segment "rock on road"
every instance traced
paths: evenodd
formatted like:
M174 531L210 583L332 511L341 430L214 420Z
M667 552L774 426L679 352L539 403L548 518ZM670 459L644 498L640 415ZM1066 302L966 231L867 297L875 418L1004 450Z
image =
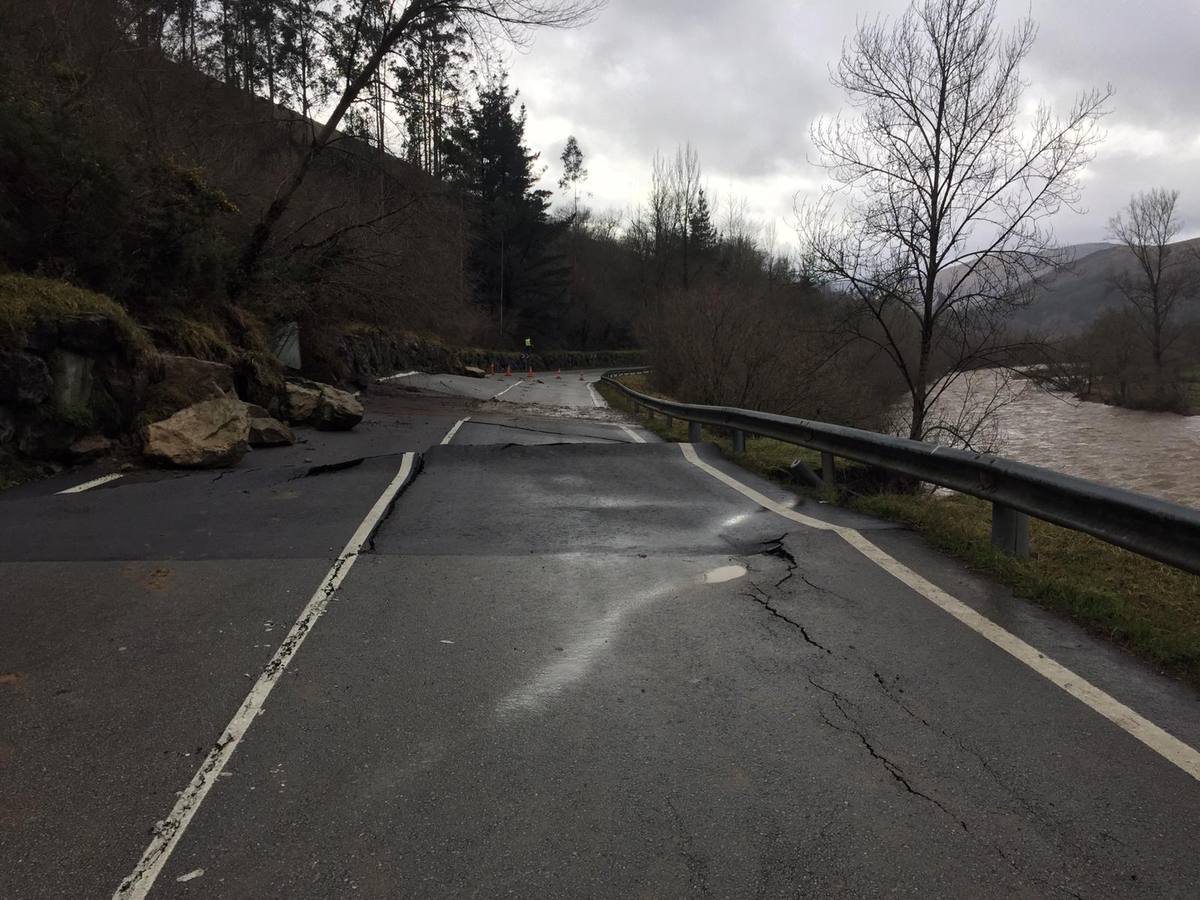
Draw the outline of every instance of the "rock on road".
M405 374L366 393L366 420L354 433L301 432L298 446L257 452L227 472L140 472L60 495L98 473L76 473L0 493L0 894L4 897L913 897L1196 897L1200 876L1200 782L1197 777L934 604L828 529L806 526L778 510L854 529L892 558L1193 749L1200 745L1200 696L931 552L909 531L790 496L698 447L691 458L606 408L577 372L527 381ZM250 697L261 699L231 745L222 736Z

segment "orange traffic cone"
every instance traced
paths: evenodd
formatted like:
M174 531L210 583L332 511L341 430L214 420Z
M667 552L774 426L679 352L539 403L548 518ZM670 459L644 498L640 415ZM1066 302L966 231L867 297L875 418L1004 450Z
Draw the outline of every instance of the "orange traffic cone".
M558 369L556 373L556 377L555 375L556 380L561 380L562 376L561 373L561 369Z
M527 376L531 381L534 377L534 373L531 366L530 366L528 370Z
M494 376L496 374L495 367L494 363L490 363L487 372L488 377Z
M512 376L512 372L511 365L510 365L506 367L505 376L506 377L510 377Z

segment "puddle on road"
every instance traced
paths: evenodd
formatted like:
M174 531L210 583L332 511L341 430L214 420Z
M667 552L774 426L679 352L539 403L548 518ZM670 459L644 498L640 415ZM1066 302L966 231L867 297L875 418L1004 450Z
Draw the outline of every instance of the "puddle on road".
M730 565L717 568L705 573L702 579L704 583L711 584L721 583L731 581L744 576L747 574L747 569L740 565Z

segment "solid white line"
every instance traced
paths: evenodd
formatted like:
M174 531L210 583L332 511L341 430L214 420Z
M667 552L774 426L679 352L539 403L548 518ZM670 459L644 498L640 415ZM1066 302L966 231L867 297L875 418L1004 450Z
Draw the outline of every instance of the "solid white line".
M805 516L767 497L699 459L692 444L680 444L683 453L689 462L766 509L807 527L834 532L870 560L913 590L974 631L1113 723L1200 782L1200 752L1167 732L1108 694L930 582L891 556L854 529L835 525Z
M376 526L413 470L415 453L404 453L400 469L363 520L333 564L219 739L211 749L167 818L155 826L155 835L131 875L124 880L113 895L114 900L140 900L146 896L193 817L257 715L261 714L266 699L307 636L333 599L336 591L347 575Z
M470 417L465 417L457 422L443 438L440 443L443 445L448 445L452 440L460 429L466 422L470 421Z
M122 473L113 473L89 481L67 489L55 493L60 494L72 494L86 491L90 489L116 480L122 477Z
M601 398L594 387L592 382L587 382L587 387L590 394L594 407L607 407L606 402Z
M646 443L645 438L626 425L622 424L619 427L636 443Z
M378 380L384 382L413 376L421 373L414 371L410 371L403 373L399 373L388 376L382 377Z
M520 386L521 382L517 382L504 389L493 396L493 400L497 399L513 389Z

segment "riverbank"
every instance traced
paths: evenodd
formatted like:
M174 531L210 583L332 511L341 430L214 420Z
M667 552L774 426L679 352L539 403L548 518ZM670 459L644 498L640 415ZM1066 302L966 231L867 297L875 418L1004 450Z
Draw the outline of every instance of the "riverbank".
M1155 413L1164 413L1188 417L1200 415L1200 381L1189 380L1179 383L1177 393L1167 399L1157 398L1150 394L1140 395L1133 395L1101 385L1093 385L1087 390L1075 393L1075 397L1079 402L1093 403L1135 411Z
M990 544L990 504L962 495L852 493L841 488L834 500L850 508L909 525L932 546L1005 585L1017 595L1063 615L1097 635L1121 645L1167 673L1200 687L1200 578L1115 547L1084 534L1036 520L1031 523L1032 558L1018 561L995 551ZM717 444L728 458L747 469L802 493L819 494L794 482L789 466L796 460L818 470L819 453L766 438L747 438L745 455L734 455L729 437L703 428L703 439ZM665 440L687 441L687 424L677 421L669 428L657 417L643 424ZM599 390L611 406L632 412L632 403L615 389L601 383ZM839 481L861 482L862 467L839 460ZM631 376L624 381L637 391L647 391L646 376Z

